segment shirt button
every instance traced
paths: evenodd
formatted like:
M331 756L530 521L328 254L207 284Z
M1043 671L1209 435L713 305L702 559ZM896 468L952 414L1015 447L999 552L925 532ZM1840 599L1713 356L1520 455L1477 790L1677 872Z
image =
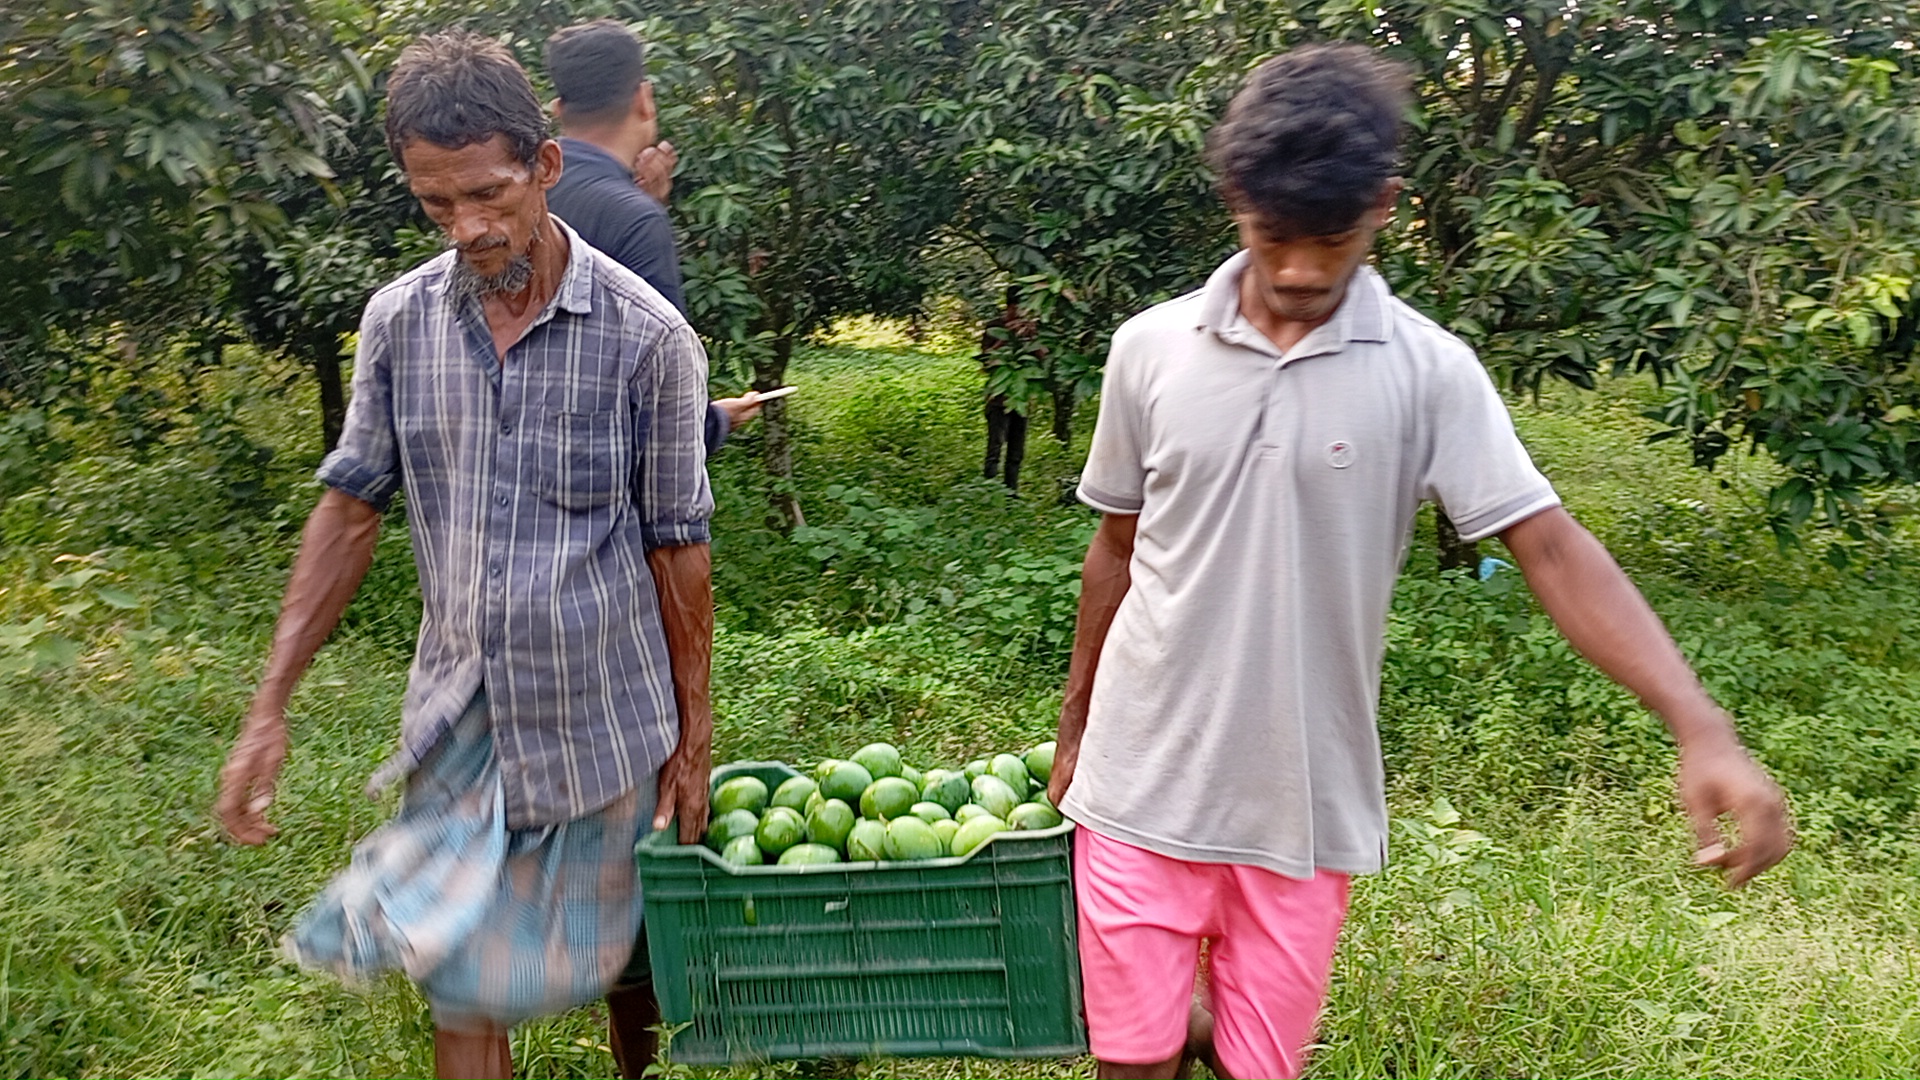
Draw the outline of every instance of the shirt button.
M502 570L498 564L495 564L490 567L490 576L497 577L501 576Z
M502 494L497 497L497 505L504 507L508 505L510 501L508 495Z
M509 422L503 422L501 426L501 434L506 435L511 435L513 431L513 425Z

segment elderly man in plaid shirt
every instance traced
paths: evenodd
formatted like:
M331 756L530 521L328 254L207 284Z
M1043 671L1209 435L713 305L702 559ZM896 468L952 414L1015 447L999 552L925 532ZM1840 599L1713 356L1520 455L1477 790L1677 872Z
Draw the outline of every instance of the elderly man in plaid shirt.
M374 781L406 780L399 815L362 841L345 870L298 920L287 947L302 962L356 978L397 967L417 983L432 1005L440 1076L509 1076L508 1026L607 994L632 959L642 911L631 855L638 836L677 817L682 840L694 841L705 826L712 729L708 690L712 619L708 533L711 499L704 467L705 354L683 316L648 283L589 246L546 209L563 160L524 72L499 43L457 31L421 38L402 53L390 77L386 137L411 189L453 249L379 290L364 311L345 433L318 473L327 490L307 523L261 685L222 777L217 813L234 840L259 845L276 831L263 816L288 747L285 708L295 683L352 598L372 558L382 508L403 488L424 600L424 617L403 710L401 750ZM623 1072L638 1076L650 1051L628 1038L655 1014L649 985L608 995Z

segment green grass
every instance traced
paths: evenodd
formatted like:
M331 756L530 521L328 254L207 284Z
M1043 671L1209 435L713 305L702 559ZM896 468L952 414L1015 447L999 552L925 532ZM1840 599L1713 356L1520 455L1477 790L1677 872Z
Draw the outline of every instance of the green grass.
M1436 578L1419 543L1393 614L1382 714L1397 819L1392 866L1359 883L1312 1069L1319 1076L1907 1076L1920 1072L1920 656L1920 586L1904 536L1843 573L1803 553L1780 554L1758 527L1759 466L1708 477L1644 438L1642 387L1516 404L1521 430L1574 509L1620 554L1794 798L1805 841L1788 863L1738 895L1686 866L1687 834L1670 803L1671 754L1650 718L1567 652L1522 589ZM241 402L230 430L276 451L256 490L230 489L238 447L186 425L137 455L105 420L63 432L70 453L0 515L0 1075L424 1075L431 1067L425 1007L402 980L354 990L287 965L275 945L296 912L390 808L360 790L393 742L417 607L403 528L390 528L364 594L295 697L293 754L274 813L283 835L262 851L220 844L207 812L218 767L258 672L299 521L314 496L311 404L247 391L286 374L264 364L224 388ZM1034 433L1025 495L1014 500L978 477L978 371L964 354L921 353L897 341L816 349L795 366L798 489L816 532L793 543L766 528L751 429L716 462L719 627L714 658L719 757L806 760L886 737L922 761L955 761L1046 737L1058 702L1071 582L1091 518L1056 499L1084 453L1087 415L1071 448ZM519 1029L515 1059L526 1076L603 1076L612 1065L591 1007ZM1091 1063L941 1059L775 1064L768 1075L974 1076L1091 1075Z

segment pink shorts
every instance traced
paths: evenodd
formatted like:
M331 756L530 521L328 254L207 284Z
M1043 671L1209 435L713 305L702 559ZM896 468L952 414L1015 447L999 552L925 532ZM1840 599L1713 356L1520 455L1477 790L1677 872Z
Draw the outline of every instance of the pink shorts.
M1115 1063L1152 1064L1175 1058L1185 1044L1201 939L1208 939L1216 1056L1225 1072L1240 1078L1299 1076L1326 991L1333 954L1347 906L1349 877L1325 870L1309 880L1294 879L1251 866L1179 861L1108 838L1082 826L1076 832L1074 853L1080 953L1091 1048L1097 1058Z

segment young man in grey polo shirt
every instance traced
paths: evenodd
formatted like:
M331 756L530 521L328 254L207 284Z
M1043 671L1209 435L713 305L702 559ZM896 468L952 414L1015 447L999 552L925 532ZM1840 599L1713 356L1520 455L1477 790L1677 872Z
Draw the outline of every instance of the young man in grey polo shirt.
M1145 311L1115 333L1081 498L1105 514L1085 563L1078 627L1049 794L1082 828L1075 848L1085 1005L1101 1076L1172 1076L1182 1065L1199 940L1212 939L1210 1044L1199 1046L1222 1076L1297 1076L1322 998L1352 874L1379 870L1386 856L1386 810L1376 717L1385 617L1419 503L1441 503L1465 539L1499 536L1568 640L1663 718L1681 747L1679 793L1699 835L1698 862L1723 868L1736 886L1780 860L1790 844L1782 794L1742 749L1729 718L1710 700L1652 611L1599 543L1567 514L1526 453L1492 384L1470 348L1398 300L1365 261L1374 236L1390 219L1402 185L1395 175L1405 76L1362 46L1315 46L1276 57L1255 70L1212 135L1210 153L1244 247L1197 292ZM1739 825L1740 845L1724 844L1717 823L1726 814Z

